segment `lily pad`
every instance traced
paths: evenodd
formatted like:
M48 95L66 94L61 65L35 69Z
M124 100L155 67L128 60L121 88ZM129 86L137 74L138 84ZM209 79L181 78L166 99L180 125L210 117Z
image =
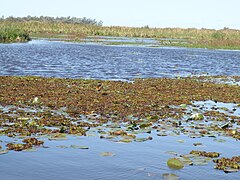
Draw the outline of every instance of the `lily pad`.
M175 170L181 169L185 166L184 165L179 159L175 158L172 158L168 160L167 163L168 167L172 169L177 169Z
M193 162L192 161L189 157L183 156L182 157L178 157L179 160L185 165L193 165Z
M23 152L36 152L38 150L35 148L32 148L28 149L24 149Z
M192 161L193 163L193 165L200 166L208 165L208 164L211 160L211 158L203 157L195 156L197 157L194 157Z
M78 148L83 149L89 149L89 147L87 146L81 146Z
M165 173L162 175L164 180L179 180L180 178L180 177L172 173Z
M32 101L33 104L37 104L40 103L40 99L38 97L34 97L34 99Z
M214 139L212 140L220 143L226 142L226 140L222 139Z
M89 147L87 146L80 146L76 145L72 145L69 147L76 149L89 149Z
M199 113L197 113L193 114L190 118L190 119L195 120L203 120L204 118L203 114Z
M0 150L0 155L5 154L9 152L8 150Z
M56 146L58 148L63 148L64 149L69 147L62 145Z
M138 142L143 142L148 140L152 140L152 137L148 136L150 137L144 138L137 138L133 141Z
M223 170L225 173L229 173L238 172L239 170L234 168L230 168L228 167Z
M132 142L132 139L126 138L122 139L118 142L120 142L128 143Z
M180 107L183 108L187 108L187 105L185 104L181 104Z
M203 144L199 142L197 142L192 144L195 146L202 146Z
M111 152L103 152L99 155L104 156L115 156L115 154Z
M165 153L173 155L178 155L178 153L174 151L166 151Z
M167 134L165 133L158 133L157 136L167 136Z
M48 138L50 140L67 140L67 138L66 134L64 134L58 133L60 134L55 134Z
M185 140L175 140L180 143L185 143Z

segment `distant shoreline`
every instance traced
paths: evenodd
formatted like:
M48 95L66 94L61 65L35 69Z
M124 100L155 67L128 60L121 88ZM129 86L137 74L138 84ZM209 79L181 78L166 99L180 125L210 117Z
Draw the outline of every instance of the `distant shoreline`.
M22 32L26 32L30 38L34 37L41 38L55 38L66 37L68 41L75 42L79 42L83 38L90 36L96 37L100 36L115 37L124 37L147 38L152 38L156 40L160 46L172 46L181 47L198 48L219 49L240 50L240 30L237 30L225 28L220 30L206 29L196 29L192 28L188 29L176 28L149 28L148 26L139 28L131 27L110 26L106 26L83 24L66 23L58 22L50 22L28 21L10 21L2 20L0 23L0 37L2 36L2 30L5 28L10 28L17 29ZM6 42L16 42L16 38L8 41ZM122 43L113 43L117 45Z

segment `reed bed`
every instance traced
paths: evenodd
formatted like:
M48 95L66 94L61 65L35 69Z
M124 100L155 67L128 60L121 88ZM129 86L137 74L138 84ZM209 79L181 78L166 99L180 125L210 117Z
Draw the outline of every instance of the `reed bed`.
M1 26L0 31L0 41L1 43L18 42L22 42L29 41L30 39L30 38L29 34L25 31L21 29L16 28L13 26Z
M30 36L43 37L47 37L50 35L70 35L73 37L77 38L89 36L108 36L129 37L133 37L152 38L159 39L159 42L163 45L176 46L193 47L212 48L235 49L240 49L240 30L225 28L220 30L208 29L200 29L190 28L186 29L180 28L160 28L138 27L107 26L103 26L84 24L80 24L57 22L26 21L20 22L6 21L0 21L0 30L6 27L13 27L21 30L30 34ZM185 40L183 44L181 40Z

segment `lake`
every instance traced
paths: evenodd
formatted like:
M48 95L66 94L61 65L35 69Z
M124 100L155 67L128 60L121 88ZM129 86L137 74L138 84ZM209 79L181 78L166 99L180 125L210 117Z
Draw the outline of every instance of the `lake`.
M239 141L220 133L213 136L191 137L187 134L180 133L181 129L172 130L171 127L166 127L166 135L159 135L159 131L150 128L136 134L139 141L125 142L112 138L98 138L110 129L119 129L106 123L101 127L92 128L87 132L87 136L77 136L69 135L67 140L50 140L47 135L38 137L45 142L44 147L36 148L37 152L22 152L10 151L6 154L0 155L0 171L1 179L8 180L40 180L65 179L69 180L84 179L151 179L163 179L163 173L173 173L182 179L239 179L240 173L227 173L213 168L214 164L211 160L186 166L179 170L170 169L166 163L169 158L179 155L187 154L192 150L212 151L220 152L222 157L240 156L240 146ZM218 75L240 75L240 51L197 49L166 47L123 46L101 45L94 43L75 43L41 40L34 40L27 43L11 44L0 44L0 76L35 76L69 78L98 79L119 81L132 81L136 78L155 78L164 77L173 78L181 76ZM188 106L188 111L194 111L197 105L202 113L209 109L219 107L220 112L240 117L240 107L235 104L219 103L211 101L196 102L196 106ZM0 136L0 145L4 147L8 142L21 142L22 137L12 137ZM0 112L10 113L10 108L0 105ZM150 136L153 140L140 141ZM194 146L193 143L201 143L201 146ZM90 120L86 118L78 117L82 120ZM192 125L184 124L188 129ZM78 148L85 145L87 149ZM124 129L126 124L120 124Z
M0 75L31 75L49 77L80 78L102 79L119 80L131 80L135 78L164 77L169 77L171 78L180 76L201 75L239 75L240 63L240 51L213 50L201 49L194 49L167 47L158 48L133 46L112 46L93 44L57 42L53 42L44 40L33 40L28 43L16 44L0 44Z

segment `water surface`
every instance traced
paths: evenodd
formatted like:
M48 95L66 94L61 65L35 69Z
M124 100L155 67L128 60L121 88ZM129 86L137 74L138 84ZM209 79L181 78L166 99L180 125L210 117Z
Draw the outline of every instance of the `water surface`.
M178 48L168 47L156 48L133 46L129 47L117 46L107 46L82 43L51 42L44 40L34 40L28 43L14 44L0 44L0 75L31 75L49 77L84 78L122 80L127 80L136 78L163 77L171 77L206 74L213 75L239 75L240 63L240 51L226 51L218 50L196 49Z

